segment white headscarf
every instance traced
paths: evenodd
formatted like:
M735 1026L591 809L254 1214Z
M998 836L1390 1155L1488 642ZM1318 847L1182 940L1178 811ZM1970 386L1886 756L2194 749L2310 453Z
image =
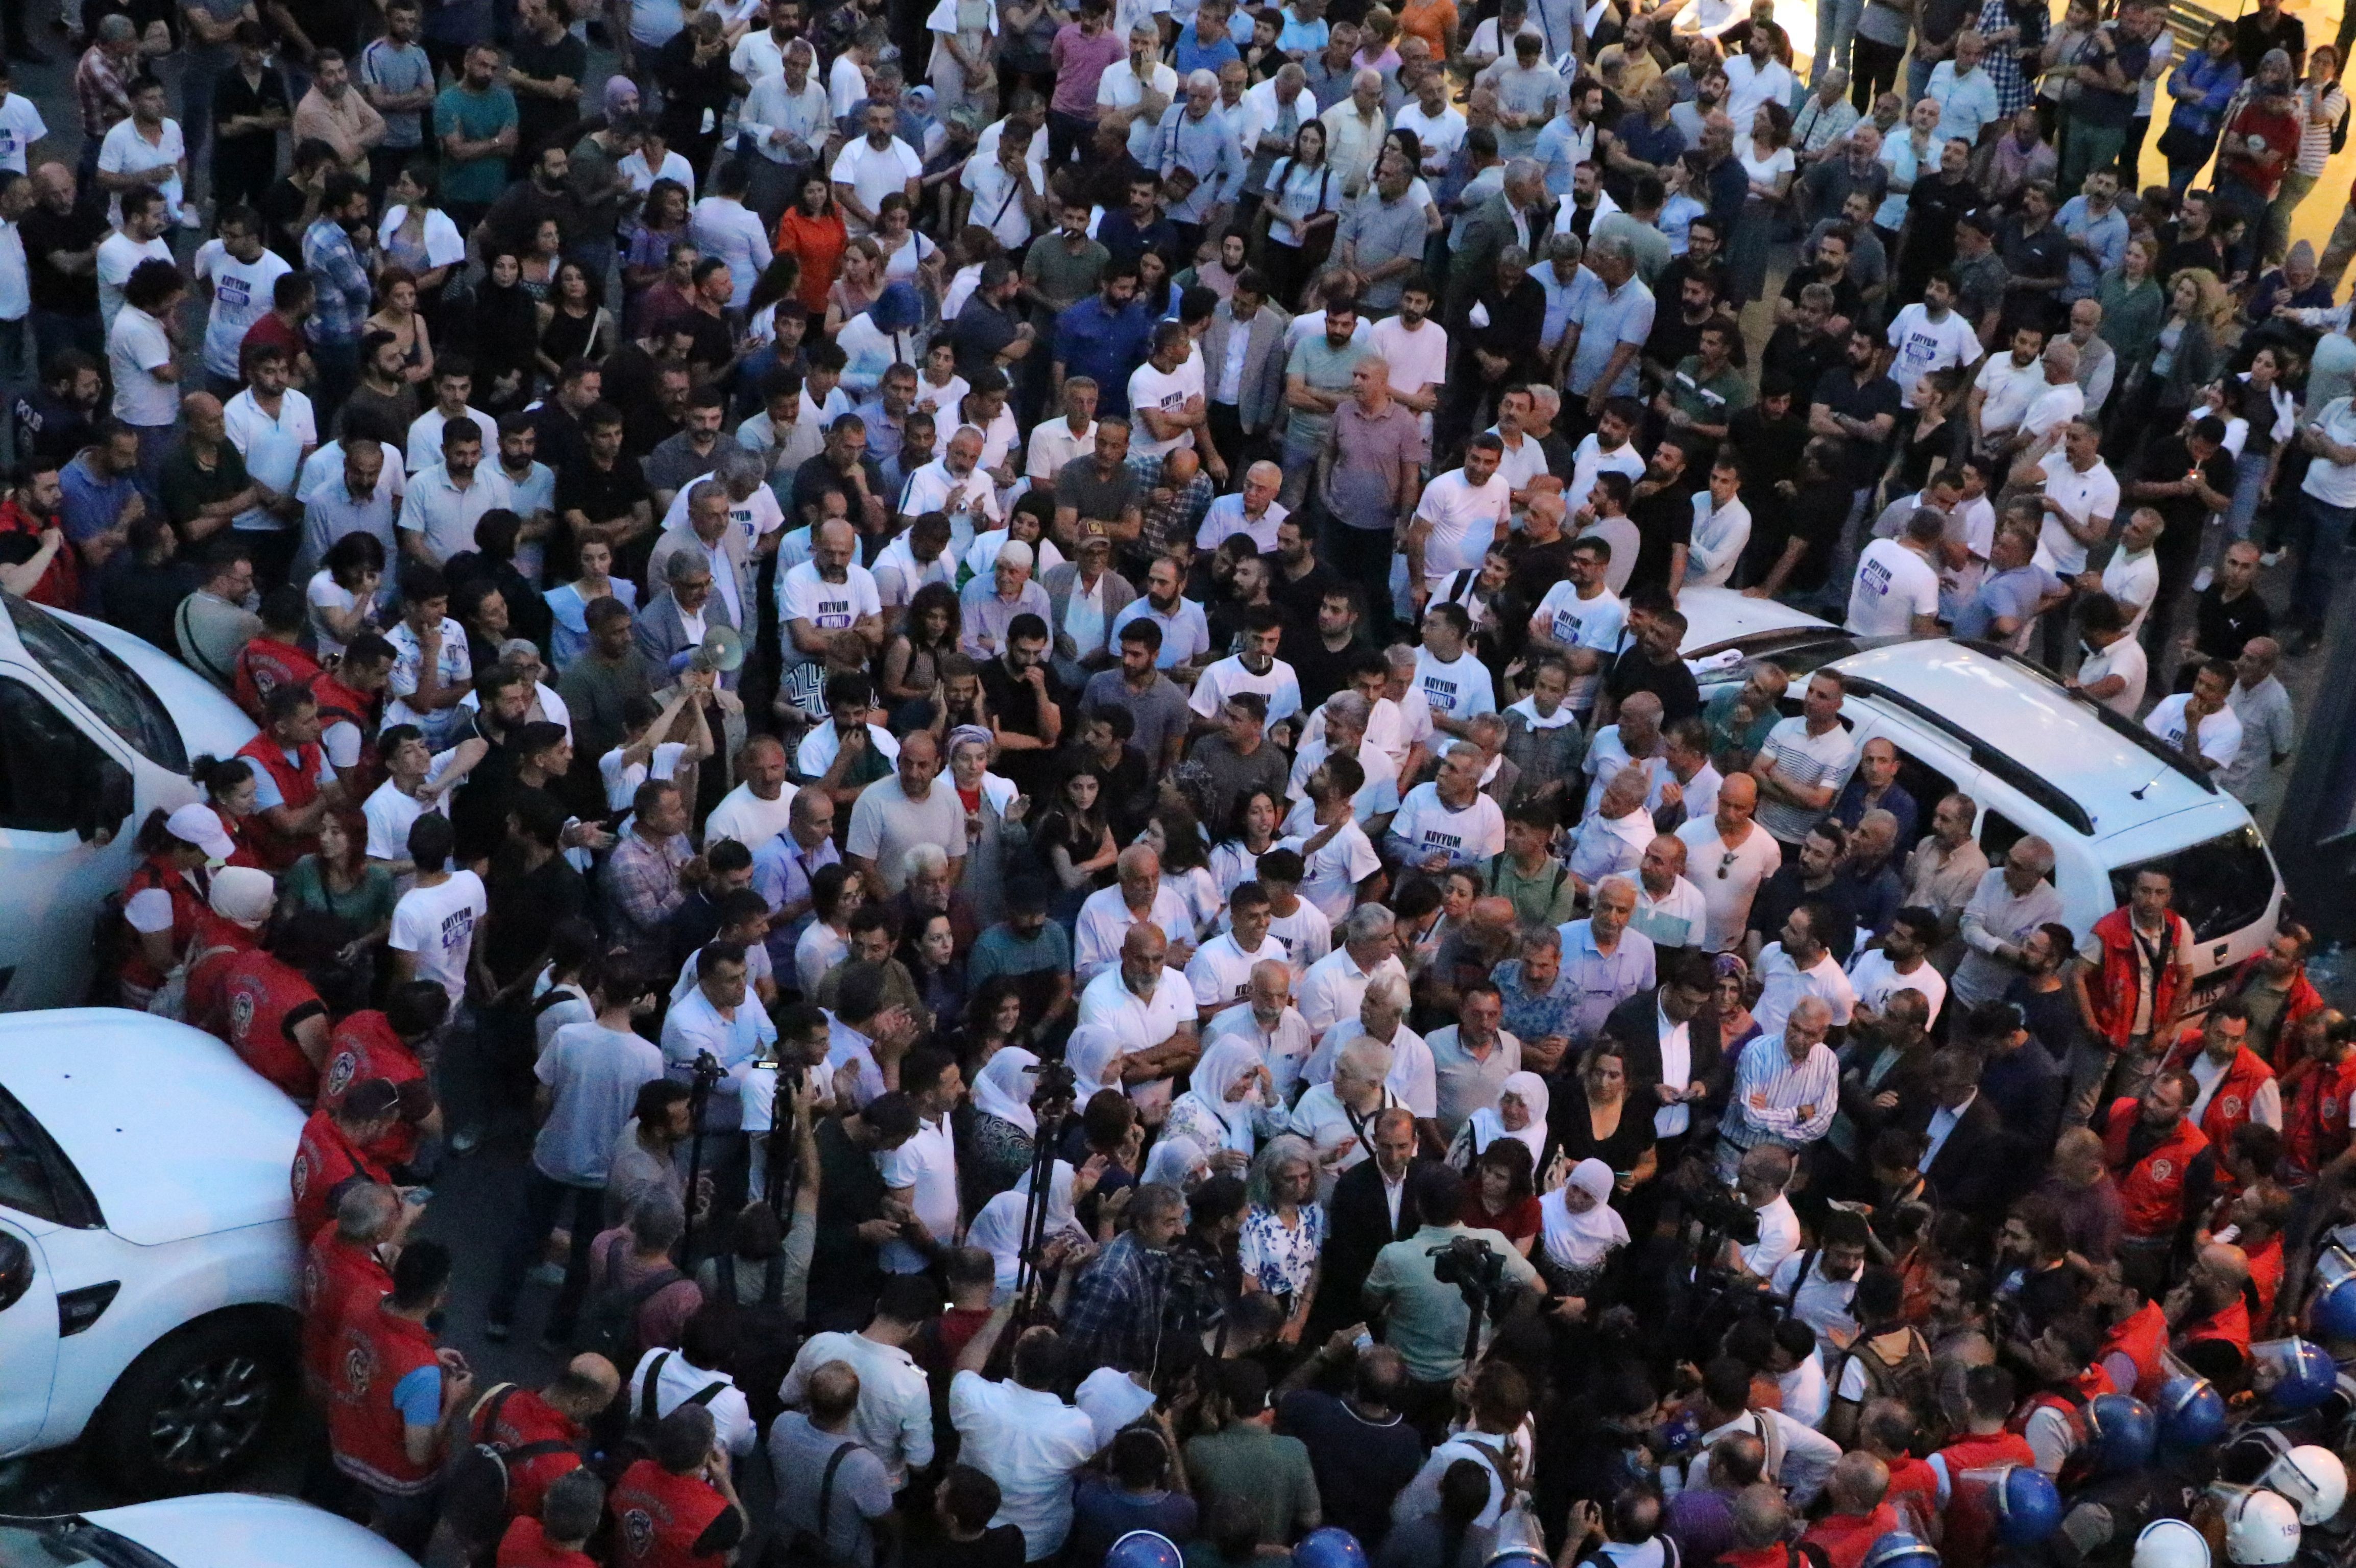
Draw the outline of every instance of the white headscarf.
M1257 1096L1235 1101L1226 1097L1235 1083L1263 1063L1259 1049L1253 1041L1237 1035L1226 1035L1209 1045L1192 1072L1189 1096L1208 1112L1224 1126L1223 1146L1250 1155L1255 1147L1254 1113L1258 1104Z
M972 1099L975 1109L1018 1126L1027 1135L1036 1135L1036 1118L1028 1103L1036 1085L1033 1072L1039 1060L1032 1051L1015 1047L1004 1047L993 1054L974 1081Z
M967 1243L989 1252L994 1260L997 1289L1011 1292L1016 1281L1022 1238L1022 1223L1028 1200L1030 1173L1027 1169L1015 1187L992 1198L977 1217L968 1232ZM1069 1163L1057 1159L1051 1178L1044 1237L1076 1229L1074 1200L1075 1170Z
M1160 1183L1184 1191L1192 1187L1198 1177L1207 1173L1208 1160L1205 1152L1194 1139L1181 1136L1166 1136L1155 1141L1140 1179L1140 1185Z
M1074 1072L1077 1101L1084 1106L1087 1097L1101 1088L1121 1089L1120 1083L1106 1081L1104 1075L1113 1060L1121 1053L1119 1038L1110 1029L1102 1026L1083 1024L1075 1028L1066 1046L1066 1061Z
M1549 1133L1547 1121L1550 1095L1543 1079L1530 1072L1517 1072L1507 1076L1501 1086L1500 1096L1510 1093L1521 1101L1528 1115L1527 1125L1516 1133L1505 1127L1500 1110L1484 1107L1474 1111L1469 1120L1473 1154L1478 1157L1493 1140L1501 1136L1515 1138L1529 1149L1534 1176L1542 1174L1541 1163Z
M1609 1205L1615 1180L1610 1166L1593 1157L1582 1160L1571 1170L1565 1187L1547 1193L1540 1204L1544 1243L1548 1256L1564 1268L1581 1269L1599 1265L1612 1249L1628 1244L1630 1236L1622 1217ZM1595 1200L1585 1213L1571 1213L1565 1200L1565 1193L1575 1187Z

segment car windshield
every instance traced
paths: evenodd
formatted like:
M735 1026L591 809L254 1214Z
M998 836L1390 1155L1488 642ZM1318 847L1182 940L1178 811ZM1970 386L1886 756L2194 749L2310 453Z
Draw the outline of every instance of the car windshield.
M2256 827L2248 824L2233 832L2149 859L2113 869L2110 874L2116 903L2126 905L2136 875L2147 869L2169 873L2174 886L2172 908L2189 923L2196 943L2222 938L2258 922L2265 914L2276 883L2274 868Z
M72 693L126 743L152 762L174 773L186 773L189 763L179 728L152 688L115 654L63 620L17 595L6 594L5 603L20 641L32 659Z
M171 1568L170 1563L122 1536L76 1517L40 1520L0 1519L0 1568L70 1568L77 1564L93 1564L104 1568Z

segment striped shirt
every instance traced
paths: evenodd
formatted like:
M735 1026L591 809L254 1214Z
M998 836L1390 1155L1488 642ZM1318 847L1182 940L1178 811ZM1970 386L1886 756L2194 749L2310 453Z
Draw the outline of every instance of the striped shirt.
M1838 1065L1834 1051L1820 1041L1794 1066L1780 1038L1753 1040L1742 1052L1731 1103L1732 1113L1720 1127L1723 1139L1744 1150L1767 1141L1799 1147L1825 1136L1837 1108Z
M1804 788L1838 787L1854 768L1858 755L1857 745L1847 731L1837 724L1820 735L1811 735L1804 717L1795 716L1778 721L1758 751L1759 758L1772 761L1778 780ZM1762 790L1754 819L1782 843L1797 844L1826 813L1792 805Z

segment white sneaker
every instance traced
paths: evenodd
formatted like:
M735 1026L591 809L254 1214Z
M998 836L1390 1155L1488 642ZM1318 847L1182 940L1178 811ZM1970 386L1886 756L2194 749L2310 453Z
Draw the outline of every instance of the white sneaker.
M2212 583L2214 576L2213 568L2202 567L2197 574L2192 585L2195 594L2205 592Z

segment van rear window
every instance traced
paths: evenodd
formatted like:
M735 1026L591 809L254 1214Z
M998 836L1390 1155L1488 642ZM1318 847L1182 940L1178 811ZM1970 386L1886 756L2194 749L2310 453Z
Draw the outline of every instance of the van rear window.
M2147 869L2169 872L2174 883L2173 910L2189 922L2196 941L2204 942L2224 937L2262 919L2276 882L2275 869L2255 825L2246 825L2237 831L2158 857L2115 869L2110 874L2115 903L2126 905L2136 875Z

